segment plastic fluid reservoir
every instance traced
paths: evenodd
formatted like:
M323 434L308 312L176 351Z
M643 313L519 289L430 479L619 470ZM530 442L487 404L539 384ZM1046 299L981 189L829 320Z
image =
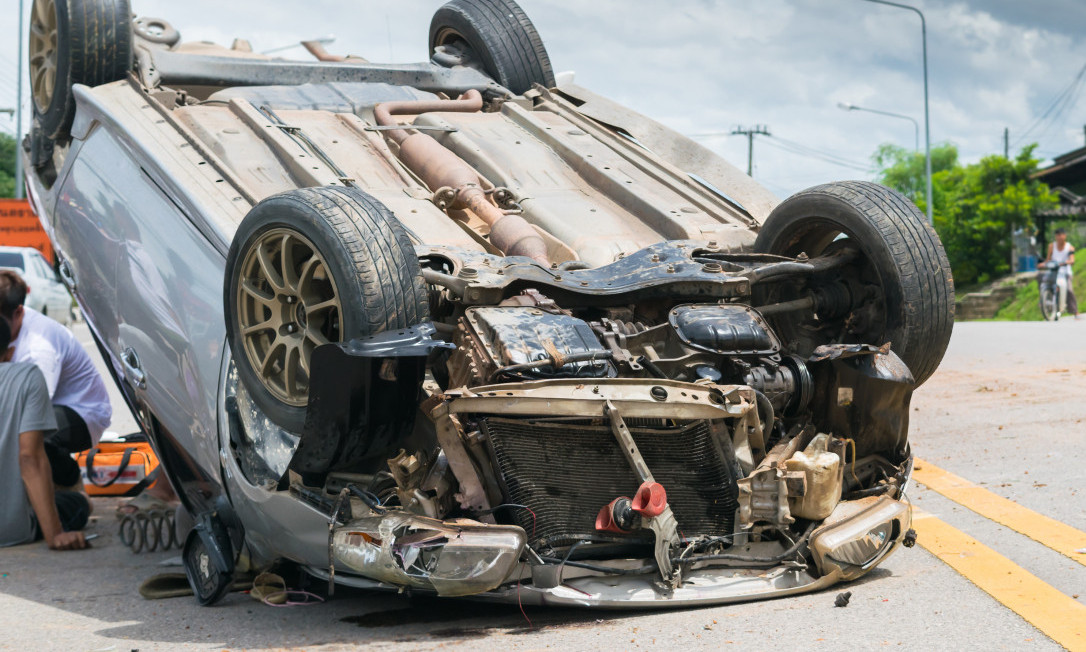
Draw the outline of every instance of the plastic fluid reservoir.
M804 496L788 497L790 510L793 516L814 520L823 520L831 514L841 497L843 479L841 459L837 454L826 450L831 440L830 435L823 433L815 436L805 449L797 452L784 463L788 472L803 472L806 477L806 491Z

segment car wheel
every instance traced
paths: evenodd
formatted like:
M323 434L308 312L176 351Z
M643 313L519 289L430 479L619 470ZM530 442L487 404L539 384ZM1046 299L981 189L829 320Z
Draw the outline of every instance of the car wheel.
M554 75L546 50L536 29L520 6L511 0L452 0L438 9L431 22L429 34L429 48L432 56L441 46L454 45L467 50L469 58L478 62L490 77L516 94L524 93L537 83L550 88L555 85Z
M762 225L754 246L757 252L796 257L805 254L811 258L851 247L855 254L850 263L814 275L802 282L783 281L759 290L756 300L762 303L793 299L813 293L824 298L819 310L825 314L782 313L771 319L780 336L799 355L808 356L817 345L845 342L881 345L889 341L894 352L907 364L918 386L938 367L949 341L954 321L953 279L946 254L935 232L913 203L896 191L870 182L848 181L817 186L798 193L778 205Z
M58 141L67 139L75 108L72 84L83 84L91 87L125 78L132 66L132 40L129 0L34 0L30 18L29 49L29 75L36 128L49 140Z
M406 327L428 320L428 302L417 259L405 229L383 204L358 189L326 187L294 190L265 199L255 206L240 224L228 255L224 296L227 333L241 380L259 408L276 424L291 432L300 432L304 423L310 379L309 362L316 346L361 337L389 329Z

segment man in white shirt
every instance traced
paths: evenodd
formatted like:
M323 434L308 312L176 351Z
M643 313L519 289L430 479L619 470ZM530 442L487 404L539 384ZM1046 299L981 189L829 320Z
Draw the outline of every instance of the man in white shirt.
M32 362L44 373L58 429L47 440L68 454L89 449L97 444L111 420L112 410L105 384L89 356L70 331L55 321L23 305L27 292L27 285L15 272L0 270L0 315L9 321L12 333L12 362Z
M33 363L8 363L11 330L8 320L0 316L0 548L44 539L50 548L58 550L80 549L88 546L81 529L86 525L91 509L84 493L54 489L55 472L45 446L45 437L55 425L45 380L41 371Z

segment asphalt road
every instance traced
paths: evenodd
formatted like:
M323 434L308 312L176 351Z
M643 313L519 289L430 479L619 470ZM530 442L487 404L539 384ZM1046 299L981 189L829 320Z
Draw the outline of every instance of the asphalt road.
M136 593L138 582L160 571L176 552L133 554L118 542L112 501L97 501L94 550L54 554L39 544L0 550L0 649L181 650L294 648L349 649L359 645L413 649L608 649L738 647L792 649L1061 649L1052 636L1073 649L1086 649L1086 556L1086 508L1086 432L1082 400L1086 393L1086 322L958 324L943 366L913 398L912 443L919 459L916 476L951 497L920 484L910 493L918 509L919 546L899 552L863 580L822 593L766 602L672 612L626 613L528 608L531 627L518 609L458 601L411 600L395 595L356 594L313 607L271 608L235 593L213 608L200 608L189 597L147 602ZM845 589L853 593L848 608L834 608L834 596ZM135 425L118 401L118 432Z

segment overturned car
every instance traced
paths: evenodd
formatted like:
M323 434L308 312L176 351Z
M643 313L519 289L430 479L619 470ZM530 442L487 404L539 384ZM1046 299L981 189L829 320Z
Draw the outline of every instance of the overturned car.
M453 0L436 11L429 34L431 60L417 65L376 64L307 44L316 61L288 61L255 54L244 40L227 47L187 42L164 19L131 18L127 0L35 0L30 39L35 126L25 146L30 196L57 249L62 277L73 291L122 392L151 437L174 488L197 522L184 544L186 570L200 603L219 600L237 572L287 560L334 584L533 603L634 608L720 603L795 594L862 576L909 538L910 510L906 495L912 460L907 438L910 394L940 363L953 323L952 280L940 241L912 203L892 190L864 181L821 185L779 202L750 178L677 132L571 83L556 84L542 40L513 0Z

